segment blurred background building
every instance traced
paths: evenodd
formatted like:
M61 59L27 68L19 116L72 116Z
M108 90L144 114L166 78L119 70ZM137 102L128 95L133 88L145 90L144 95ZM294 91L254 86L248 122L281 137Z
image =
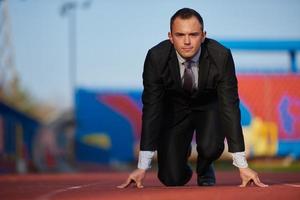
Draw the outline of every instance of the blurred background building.
M141 125L141 110L142 72L144 59L148 49L167 37L169 29L169 19L174 12L183 7L190 7L196 9L203 16L208 37L216 39L232 50L238 75L243 129L246 142L247 154L250 159L265 158L280 159L286 165L299 161L300 155L300 23L300 0L291 0L241 1L235 0L191 1L146 1L130 0L126 1L58 0L0 0L0 173L53 172L74 172L92 164L102 164L121 168L136 161L139 144ZM222 159L229 159L225 151Z

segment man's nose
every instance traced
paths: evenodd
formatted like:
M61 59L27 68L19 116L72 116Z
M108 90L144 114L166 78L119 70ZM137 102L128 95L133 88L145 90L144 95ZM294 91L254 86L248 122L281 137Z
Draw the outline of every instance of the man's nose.
M184 38L184 43L186 44L190 44L190 38L187 34Z

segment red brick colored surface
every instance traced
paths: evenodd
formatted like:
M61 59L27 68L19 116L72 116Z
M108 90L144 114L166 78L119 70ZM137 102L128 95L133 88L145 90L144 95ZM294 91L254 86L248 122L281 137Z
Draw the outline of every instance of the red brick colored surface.
M217 185L213 187L198 187L196 184L196 177L194 176L190 182L185 187L166 187L159 183L156 177L156 174L152 172L148 173L144 185L145 189L138 189L132 186L125 189L119 189L115 187L122 183L126 178L129 173L108 172L65 174L43 174L21 175L4 175L0 176L0 199L4 200L92 200L96 199L115 200L121 199L128 200L181 200L220 199L224 200L229 199L241 199L245 200L256 199L279 199L300 200L300 173L260 173L260 179L265 183L271 185L267 188L261 188L253 186L249 186L245 188L239 188L240 179L237 171L233 172L217 172Z

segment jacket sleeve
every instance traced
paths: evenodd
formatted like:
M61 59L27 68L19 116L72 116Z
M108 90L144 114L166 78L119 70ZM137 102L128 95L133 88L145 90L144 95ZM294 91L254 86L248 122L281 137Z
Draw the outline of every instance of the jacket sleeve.
M161 130L162 124L164 90L163 85L158 69L158 64L155 60L150 50L147 54L144 65L143 78L143 83L144 89L142 95L143 108L142 119L142 129L140 146L140 150L145 151L153 151L157 149L157 142L158 136Z
M235 70L234 62L230 50L228 50L222 69L221 77L218 84L217 89L219 101L219 106L221 119L222 129L225 136L227 140L229 151L232 153L237 152L241 152L245 150L244 141L241 125L241 118L239 106L238 85Z

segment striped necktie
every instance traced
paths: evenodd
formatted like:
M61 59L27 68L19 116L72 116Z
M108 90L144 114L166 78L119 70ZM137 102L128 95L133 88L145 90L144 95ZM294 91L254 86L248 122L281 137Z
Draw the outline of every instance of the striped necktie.
M192 93L194 86L194 81L195 83L194 78L195 80L191 66L193 62L191 61L186 61L185 63L184 61L185 71L184 69L183 82L183 88L187 91L191 93Z

